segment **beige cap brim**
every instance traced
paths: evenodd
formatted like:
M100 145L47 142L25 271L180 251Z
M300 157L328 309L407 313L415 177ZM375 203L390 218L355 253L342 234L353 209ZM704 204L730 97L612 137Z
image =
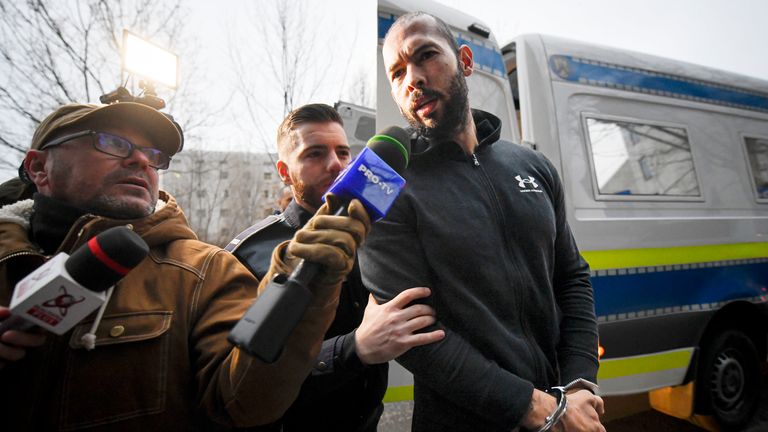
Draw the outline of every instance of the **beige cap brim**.
M157 148L172 156L180 150L182 145L182 138L180 132L171 120L162 113L153 108L142 104L131 102L120 102L108 105L82 104L71 104L60 107L43 121L34 135L31 148L36 150L51 139L55 133L63 128L72 129L79 124L87 122L91 125L124 125L133 127L145 134Z

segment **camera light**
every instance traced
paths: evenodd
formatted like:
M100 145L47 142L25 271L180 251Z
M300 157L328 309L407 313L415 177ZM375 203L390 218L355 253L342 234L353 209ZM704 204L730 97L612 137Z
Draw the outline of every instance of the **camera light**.
M123 35L123 69L127 71L159 84L172 88L176 88L178 80L178 56L167 50L125 29Z

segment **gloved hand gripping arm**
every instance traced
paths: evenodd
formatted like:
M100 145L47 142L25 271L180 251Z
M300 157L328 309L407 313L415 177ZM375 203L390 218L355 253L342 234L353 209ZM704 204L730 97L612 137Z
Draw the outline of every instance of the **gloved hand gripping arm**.
M229 341L268 364L277 360L289 336L300 323L310 320L314 330L319 330L321 336L328 328L334 317L342 282L353 266L357 249L370 229L370 220L360 201L352 200L348 207L349 216L338 216L329 214L337 200L330 194L326 202L301 230L296 232L293 239L278 246L273 253L270 267L261 283L258 298L230 333Z

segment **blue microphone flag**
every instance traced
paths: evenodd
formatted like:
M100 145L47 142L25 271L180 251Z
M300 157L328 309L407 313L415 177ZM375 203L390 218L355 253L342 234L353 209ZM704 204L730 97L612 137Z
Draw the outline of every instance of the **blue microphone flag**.
M404 179L372 150L366 147L341 173L327 191L347 201L353 198L359 199L367 210L373 221L383 218L406 183Z

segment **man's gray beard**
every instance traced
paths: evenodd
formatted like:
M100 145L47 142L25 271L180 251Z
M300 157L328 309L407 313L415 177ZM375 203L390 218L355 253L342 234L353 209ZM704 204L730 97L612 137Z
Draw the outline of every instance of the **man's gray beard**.
M137 219L145 217L153 213L155 208L156 202L150 204L143 208L137 208L136 206L130 205L114 197L105 195L101 195L89 203L85 210L93 214L114 219Z
M452 81L449 89L448 98L445 102L444 110L443 114L440 118L435 120L435 126L429 127L425 125L415 117L408 114L401 109L400 110L404 117L417 134L431 140L442 141L454 139L456 135L466 127L468 119L467 115L469 111L468 96L468 89L464 75L460 70L458 70Z

